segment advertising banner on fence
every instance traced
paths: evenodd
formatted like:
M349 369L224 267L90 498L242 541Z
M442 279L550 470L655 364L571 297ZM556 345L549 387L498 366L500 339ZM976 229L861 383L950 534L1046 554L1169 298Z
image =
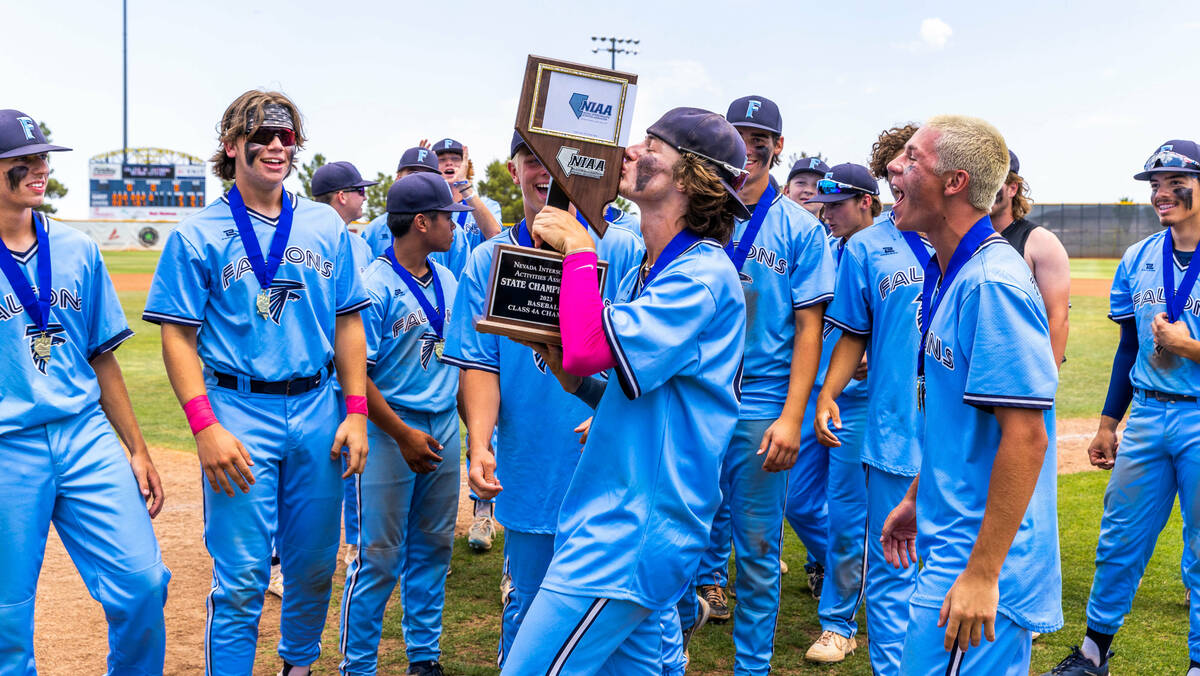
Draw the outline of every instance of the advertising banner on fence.
M162 250L167 236L178 226L178 221L85 221L63 220L62 223L86 233L104 249L114 250L143 249Z

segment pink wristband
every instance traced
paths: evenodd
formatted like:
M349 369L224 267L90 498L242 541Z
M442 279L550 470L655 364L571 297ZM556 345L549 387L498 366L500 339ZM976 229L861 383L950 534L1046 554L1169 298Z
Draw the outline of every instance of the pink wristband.
M367 398L364 396L356 396L353 395L345 397L347 414L356 414L368 415L368 409Z
M193 435L218 422L212 410L208 397L205 395L200 395L193 398L184 404L183 409Z
M570 254L564 259L560 298L560 329L562 340L564 370L574 375L585 377L603 371L616 365L616 360L604 334L602 320L604 305L600 294L597 267L598 256L593 250Z

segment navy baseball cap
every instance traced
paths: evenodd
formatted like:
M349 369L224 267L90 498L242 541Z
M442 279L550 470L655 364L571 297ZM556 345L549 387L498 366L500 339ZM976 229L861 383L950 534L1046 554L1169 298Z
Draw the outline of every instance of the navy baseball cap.
M834 166L817 185L817 194L806 202L825 203L833 203L856 197L863 194L878 195L879 191L877 180L865 166L851 163L845 163Z
M0 159L24 156L50 152L70 151L70 148L49 144L36 121L19 111L11 109L0 110Z
M404 177L394 182L387 192L386 209L388 213L412 214L433 211L454 212L469 211L473 208L454 201L448 182L439 175L426 172L417 172Z
M678 107L667 112L647 130L648 134L655 136L680 152L694 155L708 162L712 165L725 188L736 203L735 210L741 219L749 218L750 213L737 195L737 191L744 182L747 174L744 168L746 159L745 145L741 136L726 119L714 112L692 107Z
M510 160L522 146L527 148L526 143L519 133L515 129L510 143Z
M437 155L449 152L453 152L462 155L463 153L463 145L459 142L450 138L445 138L436 142L433 147Z
M317 169L312 176L311 185L311 194L320 195L332 192L376 185L378 181L367 181L363 179L354 165L345 161L338 161L325 164Z
M435 153L431 149L423 147L417 146L404 151L397 167L397 172L407 168L428 172L440 173Z
M804 173L813 173L818 174L822 177L830 171L830 169L827 164L817 157L806 157L796 161L789 172L786 182L790 182L796 175Z
M1185 173L1200 174L1200 149L1196 142L1187 140L1169 140L1160 146L1145 163L1143 171L1134 175L1134 180L1150 180L1154 173Z
M735 99L730 105L726 114L726 119L736 127L752 127L766 130L777 135L782 135L782 119L777 105L767 98L755 95Z
M1013 151L1009 149L1010 166L1009 167L1010 172L1014 173L1019 174L1020 170L1020 163L1018 158Z

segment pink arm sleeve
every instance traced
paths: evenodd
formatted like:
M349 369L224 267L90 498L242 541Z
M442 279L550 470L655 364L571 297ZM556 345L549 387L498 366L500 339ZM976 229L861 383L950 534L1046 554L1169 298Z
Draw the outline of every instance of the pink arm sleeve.
M603 301L600 294L597 267L597 254L593 251L572 253L564 259L560 299L560 328L562 340L564 370L574 375L585 377L609 369L617 364L604 333L602 325Z

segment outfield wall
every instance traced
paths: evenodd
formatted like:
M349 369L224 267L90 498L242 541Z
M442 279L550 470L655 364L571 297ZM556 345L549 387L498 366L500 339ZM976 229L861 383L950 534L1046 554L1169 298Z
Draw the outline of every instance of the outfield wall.
M105 220L62 220L61 222L88 234L105 250L119 250L144 249L161 250L167 237L177 227L178 221L127 221Z

